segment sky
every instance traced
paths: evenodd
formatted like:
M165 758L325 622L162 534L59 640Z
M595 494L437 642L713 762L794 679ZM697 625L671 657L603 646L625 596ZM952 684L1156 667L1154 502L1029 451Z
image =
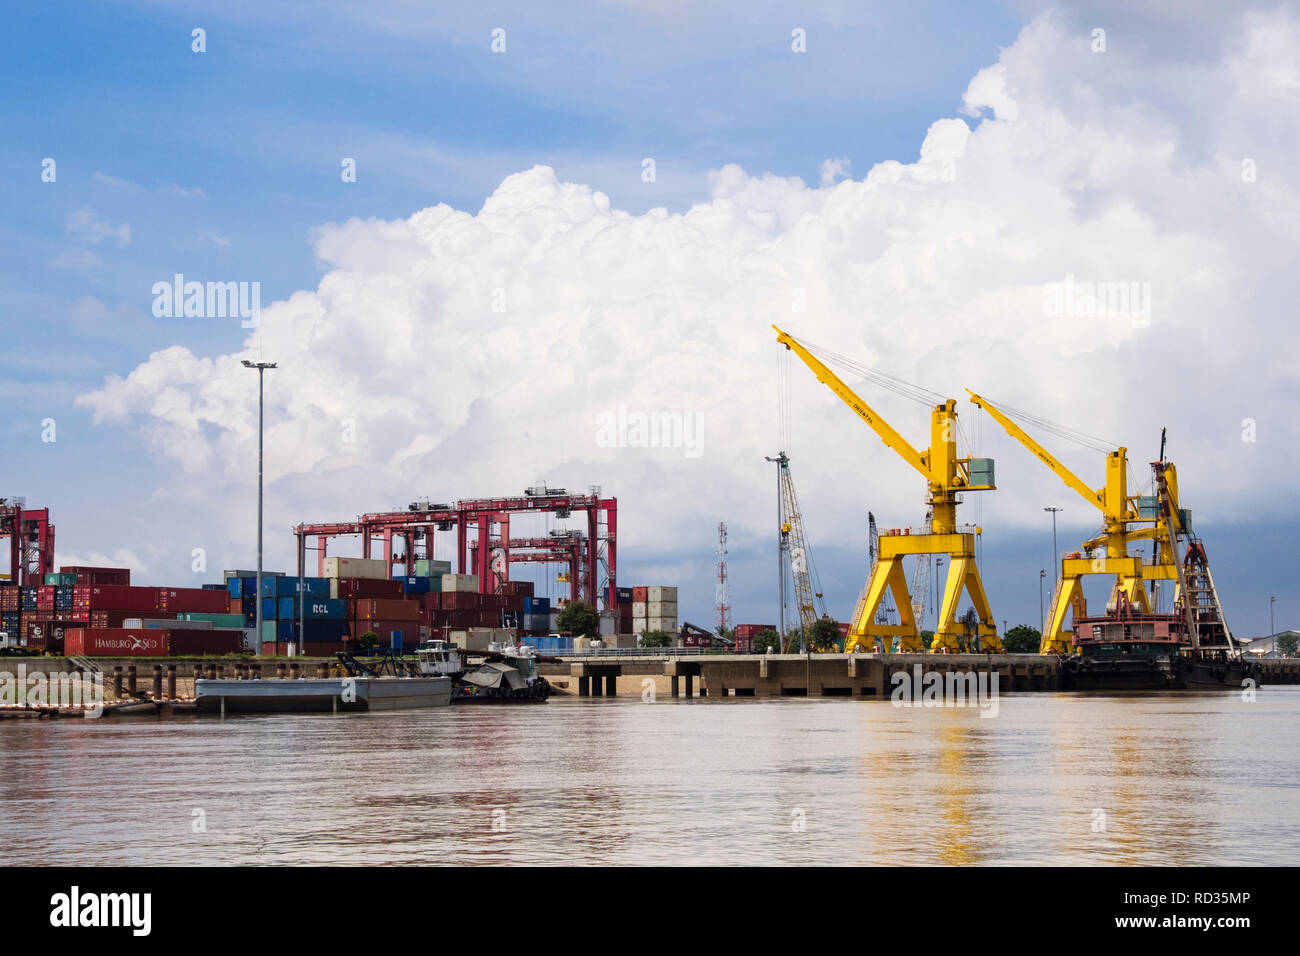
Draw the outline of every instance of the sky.
M1285 558L1297 534L1296 259L1299 249L1300 11L1294 3L938 3L860 4L613 2L558 5L262 2L46 4L10 11L0 42L3 108L0 292L8 357L0 384L5 493L53 510L60 562L129 564L142 583L191 584L255 562L257 389L243 358L279 362L266 379L267 567L291 565L292 525L437 500L515 493L538 480L620 499L619 584L678 584L682 619L712 625L717 522L727 522L733 621L774 620L776 499L770 455L787 450L828 612L847 617L866 575L866 511L884 528L920 524L925 510L922 480L776 343L772 324L868 366L958 400L966 452L996 458L998 491L968 496L960 517L981 527L982 570L995 617L1013 625L1038 619L1039 569L1053 566L1052 505L1060 552L1097 532L1100 516L966 401L966 387L1130 451L1134 488L1147 485L1163 428L1234 631L1248 636L1283 627L1300 625L1300 607ZM198 283L235 283L261 304L256 319L168 310L159 293L178 275ZM858 378L849 382L918 448L928 443L927 408ZM672 447L647 448L609 422L668 414L691 426ZM1091 485L1101 485L1105 457L1094 448L1037 436ZM1076 295L1093 284L1119 296L1104 314ZM517 570L556 595L553 571Z

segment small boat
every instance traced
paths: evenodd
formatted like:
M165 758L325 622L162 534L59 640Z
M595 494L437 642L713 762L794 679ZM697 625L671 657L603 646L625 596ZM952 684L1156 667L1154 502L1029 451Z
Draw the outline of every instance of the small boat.
M517 647L510 644L490 644L485 652L463 652L453 644L443 641L421 643L416 649L417 665L422 674L445 675L451 678L455 687L453 703L490 702L543 702L550 696L550 685L537 671L533 649L525 645Z

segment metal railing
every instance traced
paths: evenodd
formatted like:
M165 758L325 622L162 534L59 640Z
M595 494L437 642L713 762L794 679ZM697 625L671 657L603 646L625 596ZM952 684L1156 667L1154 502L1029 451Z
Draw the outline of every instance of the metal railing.
M638 647L636 648L589 648L581 650L561 650L538 648L537 653L544 656L569 658L582 657L647 657L666 658L704 655L727 654L733 653L724 649L697 648L691 647Z

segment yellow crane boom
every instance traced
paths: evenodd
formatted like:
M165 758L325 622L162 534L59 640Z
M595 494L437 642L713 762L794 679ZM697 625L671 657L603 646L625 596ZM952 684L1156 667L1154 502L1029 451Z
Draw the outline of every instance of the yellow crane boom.
M1001 644L975 559L975 535L979 532L958 527L955 511L962 492L994 489L992 459L959 457L956 449L957 423L956 401L948 398L931 409L931 444L924 452L914 448L900 433L795 337L774 326L778 343L795 353L805 365L894 451L927 481L930 524L924 533L881 535L879 560L856 607L845 651L889 649L893 637L899 637L900 651L924 651L902 563L903 556L944 554L950 558L932 651L951 652L978 646L981 651L1000 652ZM900 625L879 624L875 617L887 590L892 593L900 614ZM956 610L964 590L969 596L978 619L972 633L956 618Z

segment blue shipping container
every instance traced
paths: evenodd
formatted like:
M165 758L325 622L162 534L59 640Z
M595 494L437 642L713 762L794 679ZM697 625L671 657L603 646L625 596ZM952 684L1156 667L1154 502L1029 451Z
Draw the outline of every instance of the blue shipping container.
M404 593L429 593L431 586L430 578L412 576L403 578L402 577Z
M346 617L347 603L344 599L336 599L308 597L303 616L308 619L342 619ZM283 597L278 599L278 618L297 619L299 615L298 606L298 599L294 597Z
M271 597L262 599L262 615L264 620L275 619L279 617L278 608L278 599Z
M528 597L523 597L523 608L525 614L544 614L549 613L550 605L548 598Z
M299 587L301 583L301 592L311 597L321 597L328 598L330 593L329 579L318 577L304 577L300 583L297 576L263 577L263 597L273 597L282 598L288 596L294 596L300 593Z

